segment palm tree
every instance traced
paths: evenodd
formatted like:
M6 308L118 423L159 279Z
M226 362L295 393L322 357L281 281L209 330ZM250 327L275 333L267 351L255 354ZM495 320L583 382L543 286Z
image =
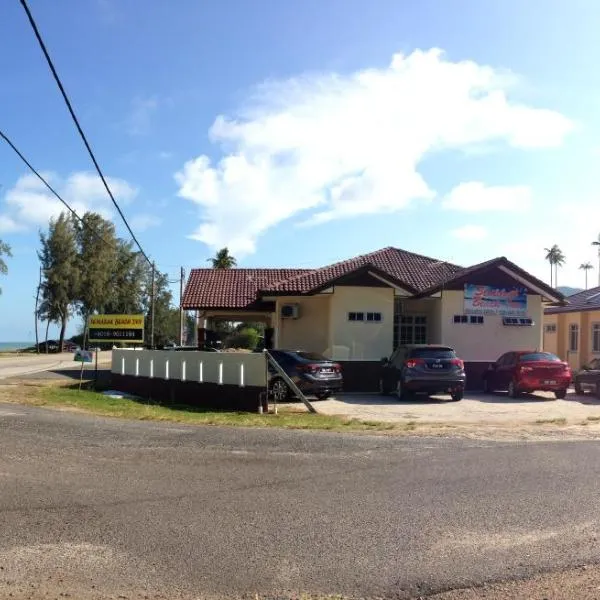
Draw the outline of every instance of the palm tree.
M558 267L564 265L566 258L562 251L556 243L550 248L546 248L544 249L546 253L545 259L550 263L551 270L551 274L550 285L555 288L557 284L557 273Z
M598 284L600 287L600 234L598 234L598 236L597 240L593 241L592 244L593 246L597 246L598 250L598 261L599 265Z
M237 264L236 258L229 254L229 251L227 247L224 247L216 253L215 257L208 259L208 261L212 263L212 267L215 269L229 269L234 268Z
M0 274L5 274L9 271L6 263L2 257L12 257L11 250L10 246L1 240L0 241ZM1 288L0 291L1 294Z
M554 269L555 267L554 281L555 289L557 286L557 278L558 268L563 266L566 261L566 257L562 251L559 247L555 245L556 247L555 257L554 262L555 260Z
M589 262L582 263L579 267L579 269L584 271L585 275L585 288L587 291L588 287L588 271L594 268L592 264L588 261Z

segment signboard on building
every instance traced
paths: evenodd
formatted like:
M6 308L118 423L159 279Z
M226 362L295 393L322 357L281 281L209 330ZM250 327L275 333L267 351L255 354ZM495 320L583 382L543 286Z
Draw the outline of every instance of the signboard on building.
M512 288L497 288L483 285L465 284L464 291L464 313L474 315L527 316L527 292L525 288L514 287Z
M97 342L144 343L144 315L94 315L89 317L89 342Z

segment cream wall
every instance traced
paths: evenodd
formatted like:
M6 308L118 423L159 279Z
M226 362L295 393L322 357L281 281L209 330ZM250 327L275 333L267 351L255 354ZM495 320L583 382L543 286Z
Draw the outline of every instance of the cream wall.
M332 294L325 294L316 296L302 297L279 297L276 302L276 312L277 318L275 347L283 349L301 349L324 354L330 346L329 339L329 333L330 327L329 323L330 305ZM284 319L280 318L281 308L285 304L299 304L299 319Z
M441 321L441 342L455 348L459 356L465 361L493 361L506 351L513 350L541 349L543 344L543 310L541 297L536 295L527 295L527 316L533 319L534 326L503 326L502 317L495 315L484 316L484 324L454 324L453 319L454 315L464 314L464 291L443 291L442 298Z
M409 299L403 300L403 315L423 316L427 316L427 343L440 343L442 338L441 325L441 298L424 298L415 300Z
M330 335L331 343L326 354L336 360L378 360L391 354L393 345L394 288L384 287L378 288L372 287L337 286L331 298L330 311ZM348 312L379 312L383 315L381 322L354 322L348 321Z

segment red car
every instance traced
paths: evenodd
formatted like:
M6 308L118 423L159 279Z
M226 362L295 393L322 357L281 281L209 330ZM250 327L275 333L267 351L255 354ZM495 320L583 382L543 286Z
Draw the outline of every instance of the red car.
M508 395L512 398L517 398L521 392L530 393L536 391L553 391L557 399L564 399L572 379L572 374L568 364L552 353L536 351L512 351L504 354L494 363L490 366L483 376L484 393L490 393L497 390L508 390Z

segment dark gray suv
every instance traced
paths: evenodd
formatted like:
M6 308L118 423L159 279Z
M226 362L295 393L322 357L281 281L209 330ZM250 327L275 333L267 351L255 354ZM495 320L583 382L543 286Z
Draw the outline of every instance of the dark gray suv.
M452 400L457 401L463 398L466 380L464 363L456 354L453 348L442 345L412 345L399 347L389 358L383 358L380 379L380 390L382 394L395 393L401 401L411 399L416 393L437 394L446 393L451 395Z

